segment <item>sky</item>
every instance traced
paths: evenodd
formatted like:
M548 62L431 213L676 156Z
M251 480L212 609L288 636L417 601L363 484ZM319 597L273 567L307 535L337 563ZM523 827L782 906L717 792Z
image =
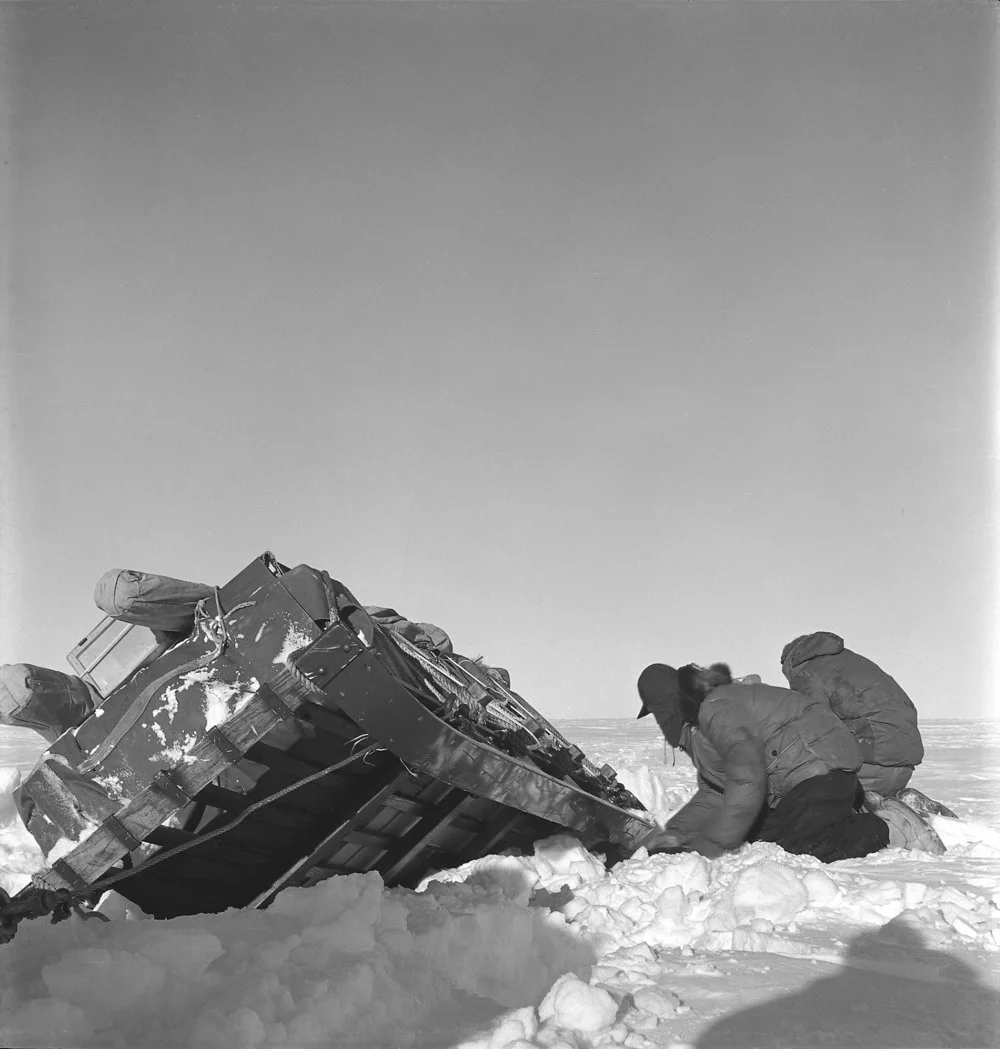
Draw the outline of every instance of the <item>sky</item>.
M450 3L141 4L97 1L6 4L0 14L7 121L0 452L0 660L66 668L65 653L98 619L92 586L107 568L128 567L221 585L267 548L285 563L324 567L361 599L446 628L459 651L509 668L516 689L550 717L634 717L637 675L646 664L719 661L779 684L781 646L801 633L831 629L898 679L925 717L1000 717L997 527L997 7L987 3Z

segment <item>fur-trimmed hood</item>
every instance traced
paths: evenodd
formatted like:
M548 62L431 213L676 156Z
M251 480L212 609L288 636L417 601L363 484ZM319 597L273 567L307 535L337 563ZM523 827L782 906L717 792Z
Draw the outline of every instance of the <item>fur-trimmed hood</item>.
M690 700L698 704L716 687L733 683L730 668L726 663L715 663L706 668L693 664L689 664L677 670L678 682L682 693Z
M844 651L844 640L840 636L828 631L821 631L810 634L801 635L784 646L781 655L781 662L782 668L793 668L811 659L821 656L828 656L837 655Z
M865 764L890 767L919 765L923 757L923 746L919 731L917 711L903 688L873 661L846 648L840 635L823 631L799 637L785 646L782 655L782 671L792 689L811 698L828 703L835 714L847 724L858 740Z

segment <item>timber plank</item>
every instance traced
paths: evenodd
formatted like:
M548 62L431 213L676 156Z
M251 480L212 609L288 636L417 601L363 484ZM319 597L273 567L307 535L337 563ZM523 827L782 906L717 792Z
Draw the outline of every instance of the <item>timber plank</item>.
M386 797L390 796L398 783L407 773L396 766L389 765L382 772L376 781L371 784L369 796L359 805L355 802L355 811L321 839L315 846L286 870L271 886L266 892L260 894L252 903L255 908L263 907L283 888L293 883L296 875L311 868L325 859L338 848L348 834L360 826L382 806Z
M393 884L400 873L420 851L428 846L430 837L447 825L454 822L461 808L471 800L469 795L456 790L445 796L432 811L422 819L390 849L376 866L387 885Z

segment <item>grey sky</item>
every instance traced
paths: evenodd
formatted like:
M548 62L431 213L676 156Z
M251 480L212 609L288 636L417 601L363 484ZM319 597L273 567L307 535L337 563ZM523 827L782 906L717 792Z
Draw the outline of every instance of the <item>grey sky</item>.
M996 380L997 6L990 4L405 4L159 5L96 2L8 5L1 13L8 67L9 336L5 352L2 660L54 664L95 620L92 585L107 567L133 567L221 584L263 550L328 569L362 598L446 627L460 650L510 667L514 685L548 714L599 717L635 713L635 677L646 663L723 660L775 682L781 645L803 631L833 629L896 676L927 716L996 716Z

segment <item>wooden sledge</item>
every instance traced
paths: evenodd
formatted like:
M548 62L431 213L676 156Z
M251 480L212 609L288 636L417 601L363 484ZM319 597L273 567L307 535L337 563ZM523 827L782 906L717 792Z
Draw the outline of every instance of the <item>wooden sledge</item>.
M284 887L310 885L334 875L377 870L387 885L414 886L429 873L507 849L529 850L535 840L567 831L612 857L631 851L653 826L608 766L598 769L520 696L467 660L421 648L371 618L347 589L330 578L332 618L317 622L288 585L290 571L265 553L219 590L188 638L161 654L108 694L102 706L79 727L60 736L24 781L19 804L29 830L46 853L47 865L12 902L27 913L41 900L81 898L111 887L157 918L251 906L264 908Z

